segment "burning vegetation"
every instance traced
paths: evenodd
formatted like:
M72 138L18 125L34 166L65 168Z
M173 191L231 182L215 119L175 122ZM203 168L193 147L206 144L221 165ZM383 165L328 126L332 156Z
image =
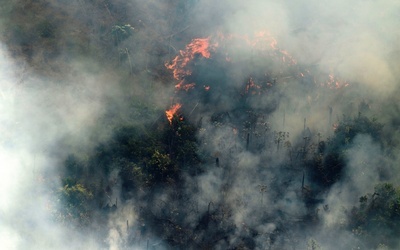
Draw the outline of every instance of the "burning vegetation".
M380 49L396 43L390 41L380 42L384 32L368 36L373 27L370 16L363 32L357 32L364 14L361 10L356 18L340 8L319 9L307 0L298 5L288 1L254 1L244 4L239 1L113 1L81 1L73 2L16 0L1 7L0 25L6 30L0 37L7 48L4 53L5 62L0 63L0 109L5 118L0 118L0 131L6 131L7 138L0 140L0 160L7 164L1 188L16 196L15 200L32 206L33 215L27 215L20 204L0 205L0 215L6 218L0 228L0 248L11 248L64 249L66 240L58 240L58 235L65 235L72 241L68 248L85 249L398 249L400 229L400 190L398 186L398 153L400 149L397 88L390 93L389 82L400 79L395 66L383 64L392 51ZM8 181L20 173L24 176L16 182L25 184L14 188ZM350 49L352 32L362 36ZM376 87L376 76L366 69L374 69L382 79ZM393 21L392 12L382 4L381 9ZM41 239L48 232L54 232L48 240ZM314 19L327 24L328 28L321 26ZM329 18L318 16L320 12L327 13ZM10 71L22 77L8 76ZM391 23L381 26L389 30ZM384 83L388 90L381 93Z
M199 103L204 104L209 101L212 96L222 100L222 96L231 99L239 98L244 103L250 103L253 95L258 95L268 97L271 93L273 85L298 81L292 84L299 84L312 86L320 92L326 92L325 87L329 89L339 89L350 86L348 82L340 80L331 73L325 76L320 72L313 72L304 65L298 65L296 60L285 50L279 48L277 40L268 32L256 32L253 36L226 35L219 33L215 36L193 39L172 61L165 64L166 68L172 72L174 78L177 82L175 86L176 98L186 102L191 106L196 103L195 107L190 113L192 114L197 108L201 110ZM237 67L246 68L248 64L247 72L241 75L239 79L234 79L235 73L226 76L226 72L233 70ZM243 50L243 46L259 54L245 57L236 55L238 50ZM171 109L166 112L168 120L171 121ZM212 89L211 93L205 93ZM183 91L192 93L180 93ZM280 66L275 69L276 65Z
M168 120L170 123L171 124L172 124L172 120L175 115L176 115L178 110L180 109L182 105L178 103L176 104L174 104L170 109L166 111L166 115Z

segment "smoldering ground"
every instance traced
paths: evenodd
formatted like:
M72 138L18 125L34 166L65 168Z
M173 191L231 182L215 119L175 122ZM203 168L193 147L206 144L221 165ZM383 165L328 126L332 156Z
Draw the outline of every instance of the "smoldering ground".
M14 56L15 48L7 38L2 49L0 108L1 115L1 191L2 244L6 249L101 248L126 248L132 234L125 228L127 219L132 228L141 228L137 208L160 204L151 212L159 218L171 212L169 219L195 232L189 237L198 242L207 242L211 248L227 249L245 245L250 248L306 248L310 238L315 238L322 247L336 249L338 240L344 242L342 248L362 244L350 233L339 228L347 220L341 209L356 206L358 197L373 190L373 185L380 181L397 181L396 158L385 155L388 145L397 153L397 97L399 74L397 70L398 60L391 55L398 53L399 4L395 1L355 1L350 5L344 1L253 1L248 2L233 1L149 2L131 1L122 8L118 3L101 7L87 3L78 11L71 8L62 14L70 21L75 14L88 22L120 24L121 20L130 20L134 30L133 37L119 42L116 56L104 52L103 59L108 57L119 65L118 69L102 65L103 61L75 58L77 52L62 44L67 34L54 33L60 51L54 50L54 58L46 56L45 42L14 34L14 39L24 39L21 48L30 50L28 57ZM199 151L207 159L202 164L202 174L185 176L185 202L178 200L172 191L159 192L151 199L142 199L140 194L128 201L124 201L118 174L108 177L114 184L110 193L110 206L116 198L120 200L118 209L100 226L107 236L100 239L94 229L76 233L68 224L53 220L51 211L65 204L58 203L52 190L62 187L58 172L68 155L73 154L83 161L99 143L107 142L116 127L129 124L145 126L159 120L174 94L174 80L163 81L157 74L167 60L171 59L193 38L211 36L219 32L250 35L265 30L273 34L280 47L296 58L298 65L328 77L304 80L294 77L283 80L282 72L289 73L275 64L265 71L277 78L277 90L260 97L249 97L245 108L224 89L236 88L250 77L247 62L227 68L228 77L218 95L211 96L210 103L200 103L186 119L201 126L197 135L200 144ZM369 107L362 112L377 114L384 125L381 144L362 134L349 143L343 177L313 200L313 205L302 196L304 186L313 186L311 177L303 175L303 149L333 135L332 124L340 121L342 115L357 116L361 100ZM333 89L317 86L329 80L330 73L349 83L348 87ZM89 45L101 51L103 40L90 37L101 33L102 26L96 26L92 34L85 37ZM230 52L240 60L249 49L234 47ZM139 18L117 20L123 8L126 16L135 15ZM64 31L73 30L80 22L62 25ZM251 57L257 62L265 61L260 53L252 52ZM141 110L141 105L153 107L154 113ZM57 11L63 4L47 1ZM127 105L125 101L133 99L136 105ZM142 240L138 247L144 248L148 242ZM157 227L147 226L158 236ZM102 127L106 119L114 121ZM382 168L388 168L389 174L382 173ZM183 98L191 108L196 106ZM256 108L257 114L248 113Z

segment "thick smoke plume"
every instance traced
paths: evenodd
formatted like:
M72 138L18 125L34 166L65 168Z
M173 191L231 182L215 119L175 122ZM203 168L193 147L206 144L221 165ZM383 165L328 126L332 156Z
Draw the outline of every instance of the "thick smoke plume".
M348 217L353 207L357 207L361 196L376 198L373 187L380 182L391 182L398 187L399 118L399 45L400 3L396 1L318 1L314 0L188 1L82 1L18 0L1 6L0 65L0 248L9 249L179 249L185 241L193 249L321 249L374 249L378 246L361 241L357 233L344 229L353 223ZM164 136L172 146L185 131L187 124L194 124L198 161L177 157L186 168L179 174L179 181L160 176L170 188L141 188L149 183L138 169L140 159L123 158L111 163L104 155L125 142L113 138L127 127L135 127L144 142L127 142L145 152L154 140L149 131L172 130ZM208 57L197 53L183 69L191 72L175 79L169 66L194 38L210 39L215 46ZM92 211L90 219L83 213L74 217L66 201L73 192L78 192L91 202L81 211ZM318 179L312 174L320 170L324 158L341 165L339 177ZM157 149L149 162L170 164L171 151L164 154ZM169 123L164 112L178 103L182 106ZM174 87L183 79L194 88L182 91ZM368 129L375 117L385 126ZM71 182L72 177L86 179L85 185ZM80 176L69 176L68 162ZM390 247L399 246L400 242L390 239ZM128 190L126 183L134 183L136 189ZM104 164L108 168L102 172L98 169Z

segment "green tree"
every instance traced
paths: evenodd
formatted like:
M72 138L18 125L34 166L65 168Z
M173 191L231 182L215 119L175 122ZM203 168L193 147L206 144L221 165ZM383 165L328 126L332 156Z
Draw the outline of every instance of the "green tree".
M383 244L390 246L394 246L398 241L398 235L400 235L400 187L395 187L390 183L381 183L375 186L373 194L368 194L359 198L360 205L352 210L351 217L351 225L354 232L365 238L365 240L376 246Z
M86 188L81 184L77 184L70 186L70 184L66 184L59 192L59 198L61 202L61 207L59 212L57 216L57 219L64 223L71 222L71 221L81 225L87 224L90 220L91 216L91 203L93 199L93 195L91 191Z
M117 45L121 43L124 40L128 38L133 34L134 29L130 24L127 24L123 25L114 25L112 28L111 33L113 36L114 40L114 44Z
M328 188L338 181L342 176L343 170L346 164L346 151L350 148L355 137L359 134L365 134L370 135L373 140L378 143L382 143L381 133L382 131L383 125L379 123L374 119L370 119L360 113L358 116L353 118L343 117L343 119L338 125L332 138L327 143L323 142L319 143L324 146L318 150L320 151L310 160L306 162L308 167L310 176L313 182L323 189Z

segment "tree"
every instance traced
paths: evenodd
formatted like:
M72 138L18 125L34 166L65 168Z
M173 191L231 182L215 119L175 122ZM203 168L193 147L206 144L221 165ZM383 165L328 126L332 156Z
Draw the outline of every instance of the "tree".
M343 170L346 164L346 151L350 148L355 137L359 134L365 134L370 135L375 142L382 143L381 133L383 126L374 119L370 119L360 114L356 117L352 118L344 117L339 123L335 130L334 135L327 143L323 142L318 143L321 145L317 154L315 154L313 158L306 163L313 183L317 184L320 188L325 189L330 187L339 180L341 179Z
M355 232L356 232L367 241L376 246L383 244L393 247L398 241L398 236L400 233L400 187L395 187L390 183L380 183L375 186L373 194L368 194L364 196L360 197L358 208L353 208L351 215L351 226Z
M77 184L70 186L70 184L66 184L59 192L59 198L62 203L59 213L57 215L57 219L64 223L69 222L74 222L79 225L84 225L89 223L91 216L91 202L93 198L92 192L86 188L81 184Z
M121 43L123 41L128 38L133 34L134 29L130 24L127 24L123 25L114 25L112 28L111 32L113 36L114 40L114 44L117 45Z

